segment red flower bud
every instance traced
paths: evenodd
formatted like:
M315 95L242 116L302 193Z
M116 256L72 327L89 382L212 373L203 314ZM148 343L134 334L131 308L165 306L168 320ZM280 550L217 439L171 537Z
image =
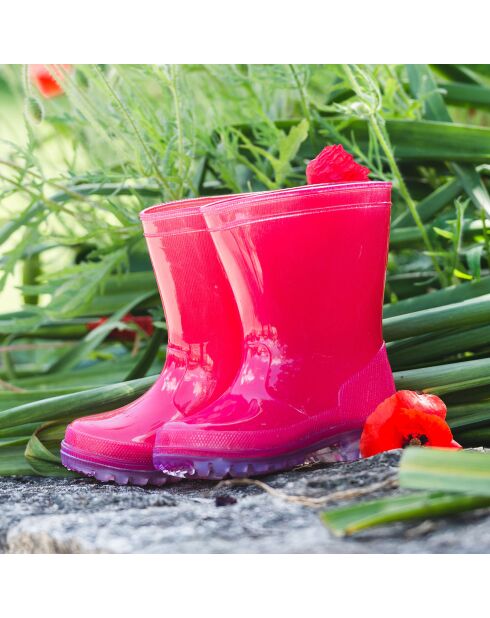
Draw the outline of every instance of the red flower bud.
M343 146L339 144L325 147L317 156L317 157L308 163L306 170L307 184L333 183L337 183L361 181L368 181L369 169L359 164L354 160L353 156L344 150Z
M62 77L61 72L57 69L56 65L52 65L52 72L45 68L49 65L35 64L31 64L29 67L29 75L31 80L37 87L42 95L46 98L51 98L63 94L63 89L59 82ZM72 65L66 64L61 65L67 71L72 71ZM56 76L56 80L55 78L52 73Z

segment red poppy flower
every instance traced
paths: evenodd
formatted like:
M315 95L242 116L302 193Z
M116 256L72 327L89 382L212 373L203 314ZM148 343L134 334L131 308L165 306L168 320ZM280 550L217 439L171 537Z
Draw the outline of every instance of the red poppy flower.
M381 403L366 420L360 442L360 449L362 457L368 457L380 452L412 445L438 447L461 448L459 444L454 441L451 431L445 420L447 410L445 405L438 396L408 391L399 391Z
M396 397L396 405L399 407L410 409L410 408L430 414L434 414L443 419L446 419L447 410L446 406L442 400L436 395L407 390L396 391L398 392L391 398Z
M154 330L153 321L150 316L134 316L129 314L120 321L135 324L144 331L147 335L151 336ZM120 341L134 341L136 337L136 331L129 329L125 329L115 328L109 333L108 338ZM96 321L87 324L87 328L90 332L107 321L108 318L103 317Z
M31 80L37 87L42 95L46 98L51 98L63 94L63 89L59 82L62 76L56 65L52 65L52 72L47 69L48 65L36 64L31 64L29 67L29 75ZM72 65L66 64L62 64L61 67L68 71L72 70Z
M307 183L312 184L341 182L368 181L369 169L357 163L354 159L352 155L345 151L342 145L339 144L325 147L317 156L317 157L308 163L306 170Z

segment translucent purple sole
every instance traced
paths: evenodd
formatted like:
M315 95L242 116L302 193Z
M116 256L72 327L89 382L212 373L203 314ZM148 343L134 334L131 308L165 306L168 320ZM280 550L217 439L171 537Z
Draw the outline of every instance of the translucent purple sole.
M162 486L169 483L174 483L179 480L177 477L168 478L158 470L142 470L122 468L94 462L80 457L69 451L69 447L63 444L61 445L61 460L63 465L68 469L96 479L103 482L113 482L120 485L130 485L145 486L149 485L158 486Z
M351 432L325 441L302 450L274 457L262 458L227 458L217 457L213 458L182 455L168 455L155 448L153 461L156 468L168 477L181 478L195 478L211 480L218 480L226 478L241 478L264 475L275 472L288 470L304 464L319 463L349 462L359 458L359 432Z

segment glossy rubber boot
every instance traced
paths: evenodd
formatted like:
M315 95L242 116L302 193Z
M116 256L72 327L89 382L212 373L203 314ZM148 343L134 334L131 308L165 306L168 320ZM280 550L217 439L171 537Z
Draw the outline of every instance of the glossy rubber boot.
M167 477L153 468L152 455L156 431L166 420L201 409L221 395L230 385L240 366L242 333L238 312L232 292L199 208L203 204L216 201L216 197L190 200L152 207L142 212L141 217L154 270L166 316L168 331L168 343L166 363L156 383L139 399L117 410L78 419L68 426L61 450L62 463L68 468L104 481L114 481L119 484L162 485L168 481Z
M381 316L388 245L391 185L380 181L312 186L213 203L201 208L237 299L244 334L242 367L233 384L219 400L197 412L166 423L158 433L154 453L154 466L166 473L187 477L214 478L250 476L291 468L321 454L324 460L351 460L358 457L358 442L365 419L379 403L394 392L393 378L382 339Z

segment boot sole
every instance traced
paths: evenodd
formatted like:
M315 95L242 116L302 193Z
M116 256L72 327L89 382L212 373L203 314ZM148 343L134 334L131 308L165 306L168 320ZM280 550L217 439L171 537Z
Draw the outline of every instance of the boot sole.
M359 448L360 432L356 431L329 439L301 450L267 458L237 458L207 457L180 455L171 455L155 450L154 455L154 465L157 470L169 477L191 479L219 480L227 478L241 478L264 475L287 470L306 464L320 463L350 462L359 459Z
M157 470L138 470L118 467L111 465L107 465L91 461L74 454L68 446L63 442L61 446L61 459L63 466L70 470L98 480L102 482L113 482L119 485L151 486L161 486L178 481L177 477L169 478Z

